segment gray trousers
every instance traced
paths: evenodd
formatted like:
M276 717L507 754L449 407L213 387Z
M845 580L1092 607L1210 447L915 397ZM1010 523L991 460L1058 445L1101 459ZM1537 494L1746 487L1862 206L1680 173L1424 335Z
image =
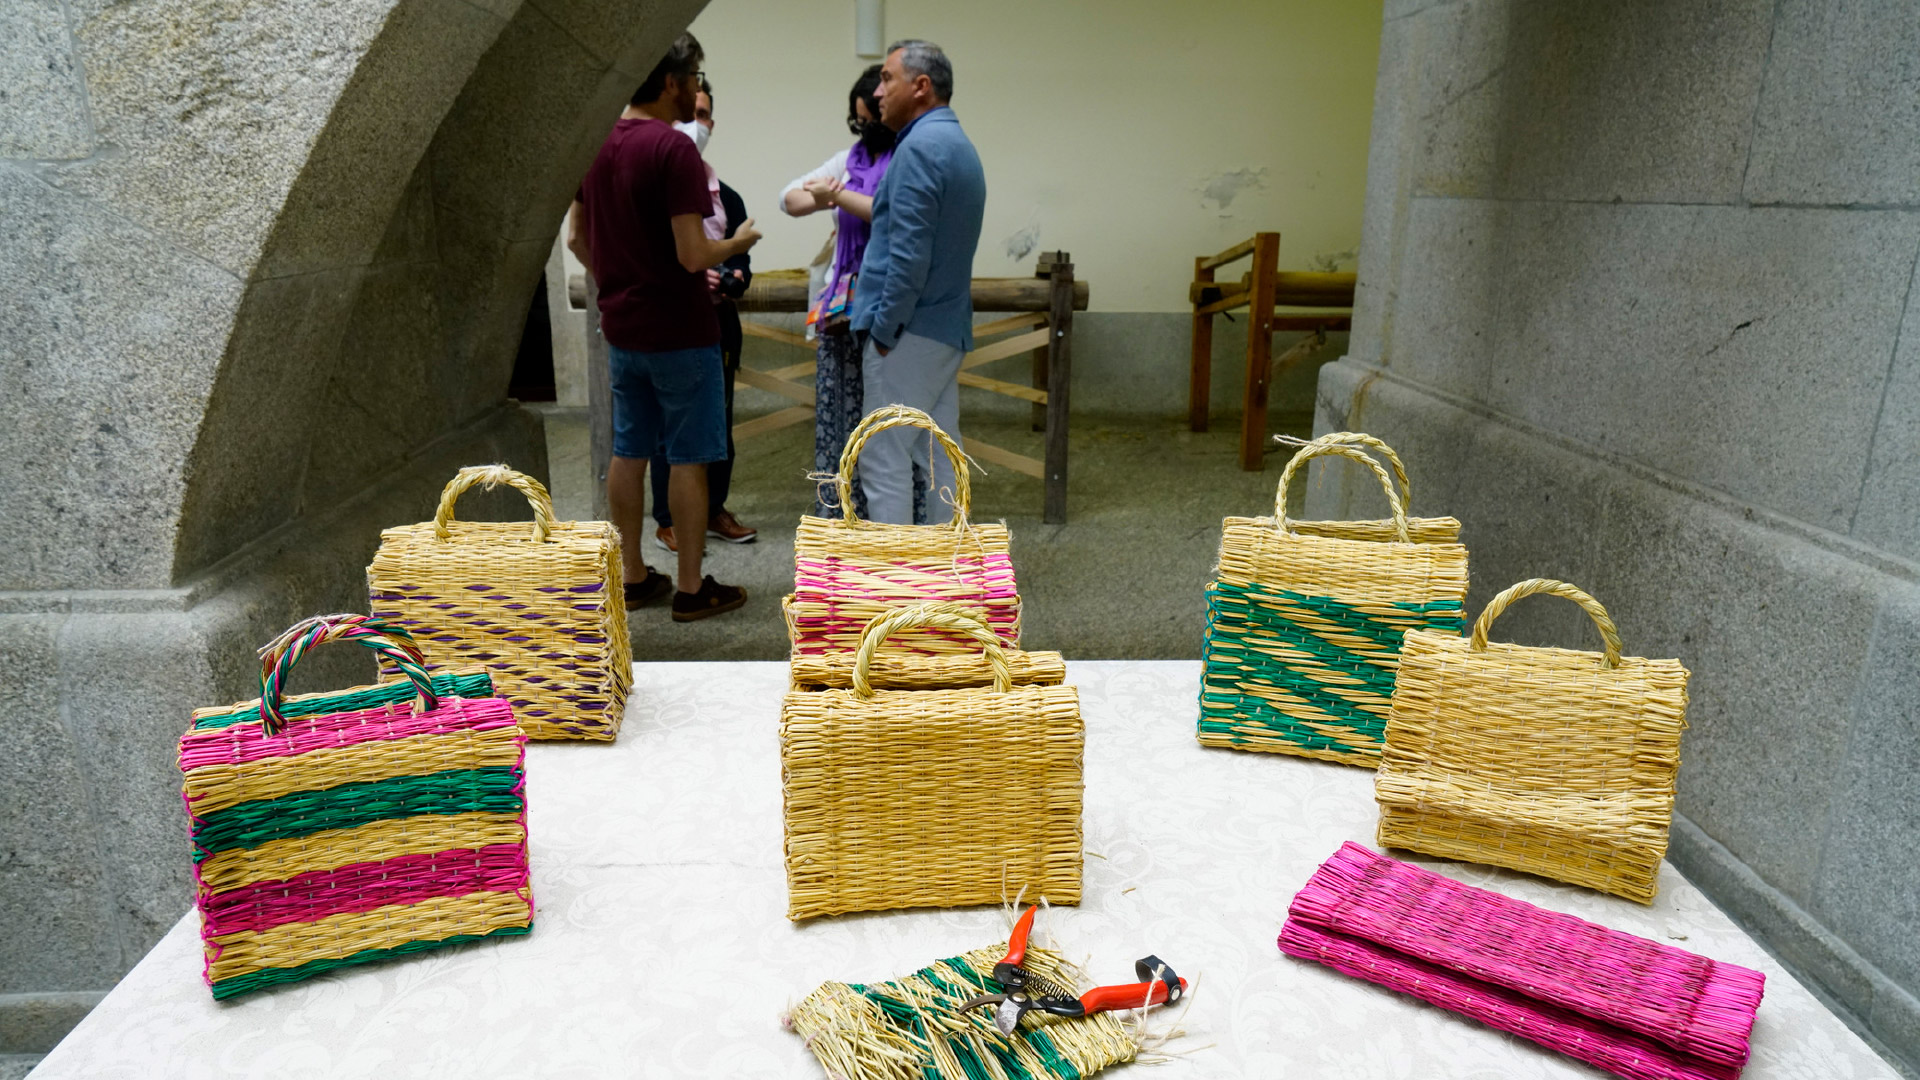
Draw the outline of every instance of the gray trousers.
M866 498L869 520L886 523L913 524L913 466L919 465L923 475L932 476L932 490L925 502L929 525L952 520L951 494L956 484L952 464L925 431L898 427L876 435L867 442L859 458L859 479ZM870 339L863 355L864 409L868 412L894 403L927 411L939 427L958 442L960 438L957 377L964 354L962 350L907 332L886 356L881 356Z

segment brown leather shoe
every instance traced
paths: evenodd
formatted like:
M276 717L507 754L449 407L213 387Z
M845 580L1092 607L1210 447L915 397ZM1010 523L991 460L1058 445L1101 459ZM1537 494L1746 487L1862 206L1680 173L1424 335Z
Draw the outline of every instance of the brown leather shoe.
M675 592L672 603L672 619L677 622L691 622L734 610L742 606L746 600L746 592L742 587L719 584L711 575L706 575L698 592Z
M723 510L711 517L705 535L733 544L753 543L757 537L757 530L745 526L729 511Z
M655 538L658 546L670 552L677 553L677 548L673 528L669 526L656 528Z

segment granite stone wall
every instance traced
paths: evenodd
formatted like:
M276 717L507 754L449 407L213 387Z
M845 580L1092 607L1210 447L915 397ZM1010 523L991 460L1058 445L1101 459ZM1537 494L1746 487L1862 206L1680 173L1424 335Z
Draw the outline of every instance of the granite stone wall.
M249 696L253 649L294 618L364 607L364 570L382 527L429 517L440 487L459 465L499 460L545 475L541 424L505 397L515 346L556 227L579 177L628 95L703 0L323 0L279 5L229 0L21 0L0 5L0 403L0 709L11 751L0 765L0 911L30 913L32 930L0 940L0 1019L69 1010L71 994L108 988L190 904L173 744L192 708ZM370 677L364 657L316 654L296 690ZM525 507L497 494L461 502L463 517L524 517Z
M1458 515L1473 556L1471 608L1523 577L1561 577L1588 588L1610 608L1632 654L1681 658L1695 673L1671 859L1895 1056L1920 1067L1920 785L1920 347L1920 307L1910 303L1920 245L1920 3L1843 0L1635 0L1619 3L1389 0L1379 65L1355 326L1348 355L1320 372L1317 428L1376 432L1406 456L1419 512ZM1574 606L1534 599L1503 618L1496 632L1513 640L1591 648L1597 639ZM1314 486L1313 516L1376 515L1380 496L1342 473Z

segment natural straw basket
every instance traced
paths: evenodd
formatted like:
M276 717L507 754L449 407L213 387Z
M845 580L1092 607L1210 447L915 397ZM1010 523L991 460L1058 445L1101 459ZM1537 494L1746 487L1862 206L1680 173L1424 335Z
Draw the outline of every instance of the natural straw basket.
M1004 943L940 961L898 980L871 984L825 982L794 1008L787 1019L829 1076L843 1080L978 1080L983 1077L1005 1077L1009 1080L1078 1080L1108 1066L1133 1061L1139 1051L1137 1041L1119 1012L1104 1012L1073 1019L1032 1012L1010 1039L993 1026L991 1009L958 1010L959 1004L980 993L1005 991L990 973L1007 948ZM1076 985L1063 958L1053 951L1029 945L1023 966L1059 986Z
M986 687L994 682L994 668L984 653L932 655L894 647L889 631L866 636L858 653L796 654L790 660L791 689L801 690L844 689L853 687L856 668L864 656L871 687L882 690L926 690ZM1054 651L1027 651L1002 647L1002 651L1013 685L1057 685L1065 681L1065 666L1061 653ZM959 605L926 604L894 609L879 619L897 621L904 613L927 609L946 611L977 621L982 618L978 612Z
M1395 990L1510 1032L1632 1080L1735 1080L1749 1056L1749 1039L1766 981L1760 972L1708 958L1479 889L1347 843L1320 867L1294 900L1278 943L1283 952Z
M874 620L865 632L849 690L791 691L783 704L781 726L786 862L791 920L853 911L998 903L1014 895L1074 905L1081 895L1083 725L1074 686L1016 686L997 638L980 619L935 606L894 611ZM973 640L994 672L990 689L876 690L870 685L872 654L886 634L918 627L936 627Z
M372 613L410 628L434 670L444 666L486 666L530 738L612 741L618 733L631 680L631 650L624 603L619 535L609 522L557 522L547 490L535 479L500 465L463 468L446 487L432 522L387 529L367 575ZM533 506L533 523L460 522L453 518L456 499L476 483L488 488L504 483L522 492Z
M1673 808L1689 673L1678 661L1623 657L1617 629L1603 607L1587 593L1562 582L1533 578L1497 595L1475 622L1470 638L1423 632L1408 633L1375 788L1380 810L1379 844L1512 868L1645 902L1654 900ZM1589 614L1604 639L1605 654L1487 642L1489 626L1514 600L1541 592L1573 600Z
M206 979L218 999L338 969L483 937L529 933L532 913L525 828L524 745L507 701L492 697L485 672L428 675L405 629L368 616L334 615L305 620L262 651L261 698L231 706L198 710L178 748L191 831L196 904L201 916ZM279 691L294 664L315 644L348 639L373 649L407 676L396 682L283 699Z
M840 519L802 516L795 539L795 589L785 608L796 656L855 651L868 621L894 607L925 600L958 603L980 611L1003 645L1019 644L1020 604L1005 525L972 523L969 463L957 444L921 410L889 405L871 413L851 432L839 464ZM948 455L955 473L954 518L950 524L918 526L870 522L855 517L850 487L862 448L873 435L900 427L924 428ZM932 629L900 642L900 647L926 653L973 653L977 649L964 634Z
M1225 521L1216 578L1207 591L1208 610L1198 738L1205 745L1291 754L1371 767L1377 764L1402 636L1413 628L1460 632L1467 581L1467 549L1439 537L1457 535L1458 523L1450 519L1409 519L1386 469L1340 434L1310 443L1290 460L1277 484L1275 517ZM1389 539L1376 539L1379 522L1319 522L1312 533L1284 516L1289 483L1312 457L1342 457L1364 465L1375 474L1390 503Z

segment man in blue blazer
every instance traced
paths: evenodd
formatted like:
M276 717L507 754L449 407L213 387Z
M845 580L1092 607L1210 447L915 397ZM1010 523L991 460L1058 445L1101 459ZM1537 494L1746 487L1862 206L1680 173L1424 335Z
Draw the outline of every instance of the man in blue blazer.
M945 432L959 439L957 377L961 361L972 344L971 271L982 225L986 188L981 161L948 104L953 88L952 68L941 48L928 42L907 39L890 47L875 95L881 121L898 133L893 158L872 199L872 233L854 290L852 329L869 335L863 356L864 407L868 412L891 403L926 410ZM860 456L860 477L872 521L913 524L913 466L932 478L933 495L925 500L928 524L950 521L953 507L941 493L954 489L953 470L944 453L929 451L929 439L906 429L894 429L871 438Z

